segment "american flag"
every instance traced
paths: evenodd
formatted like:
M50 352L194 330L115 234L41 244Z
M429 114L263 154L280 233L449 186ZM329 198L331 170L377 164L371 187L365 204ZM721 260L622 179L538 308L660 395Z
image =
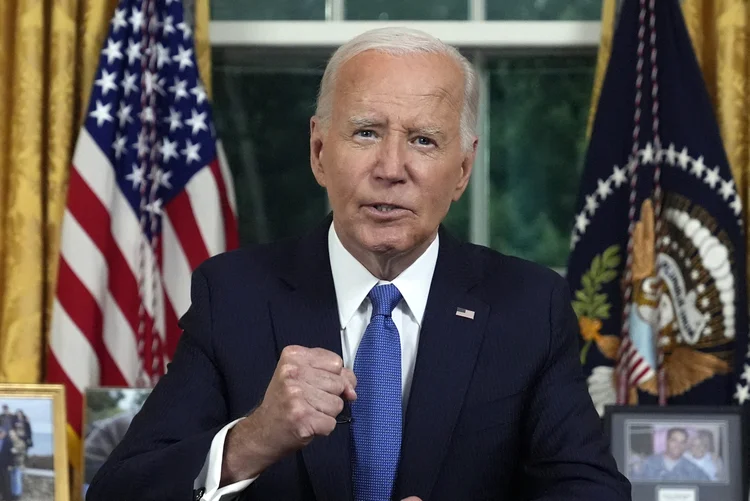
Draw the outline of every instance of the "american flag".
M191 30L185 21L181 0L121 0L117 6L101 55L85 121L77 141L72 164L62 234L58 281L47 359L47 380L66 385L68 423L80 437L84 389L93 386L152 386L163 373L181 333L177 321L190 305L190 274L206 258L238 246L233 182L213 127L209 102L198 72Z

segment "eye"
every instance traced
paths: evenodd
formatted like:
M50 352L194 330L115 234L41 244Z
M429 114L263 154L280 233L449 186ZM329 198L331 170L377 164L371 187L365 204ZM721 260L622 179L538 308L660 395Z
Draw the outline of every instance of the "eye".
M355 135L361 138L373 138L375 135L374 131L370 130L360 130L355 133Z
M415 139L416 143L420 146L430 146L435 145L435 142L431 139L427 137L423 136L420 136Z

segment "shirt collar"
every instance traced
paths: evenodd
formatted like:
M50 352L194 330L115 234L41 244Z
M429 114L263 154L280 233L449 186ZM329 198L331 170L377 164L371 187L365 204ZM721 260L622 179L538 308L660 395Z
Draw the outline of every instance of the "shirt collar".
M389 283L380 280L369 272L343 245L337 235L332 222L329 229L328 238L329 257L337 300L340 324L342 329L346 327L373 287L380 283ZM417 322L421 327L439 250L439 235L434 240L422 255L396 278L392 282L399 290L409 309Z

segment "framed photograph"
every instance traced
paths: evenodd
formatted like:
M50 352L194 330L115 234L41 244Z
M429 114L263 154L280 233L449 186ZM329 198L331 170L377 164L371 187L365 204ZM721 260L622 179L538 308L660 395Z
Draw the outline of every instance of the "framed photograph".
M46 385L0 384L0 499L19 501L69 501L69 478L64 386L60 385Z
M619 469L632 483L632 501L747 501L747 469L749 465L747 451L747 430L743 427L742 410L734 407L649 407L609 406L605 413L605 427L610 439L612 451Z
M133 418L139 412L152 388L129 388L97 387L87 389L84 396L84 445L82 449L83 457L83 476L81 488L84 496L92 479L96 473L123 438Z

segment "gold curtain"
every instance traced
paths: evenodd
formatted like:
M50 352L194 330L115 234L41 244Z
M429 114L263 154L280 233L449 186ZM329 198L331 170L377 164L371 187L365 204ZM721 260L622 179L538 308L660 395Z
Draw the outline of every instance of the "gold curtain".
M49 325L52 302L54 296L61 221L64 209L68 167L76 135L95 70L102 39L106 32L114 1L90 0L1 0L0 5L0 148L0 382L37 382L41 380L44 360L46 330Z
M749 154L750 138L750 88L748 84L750 72L750 57L748 50L750 23L748 7L748 0L682 0L682 11L715 113L724 146L743 206L744 217L747 223L750 182L750 158ZM610 55L616 9L615 0L605 0L602 13L602 31L588 129L590 134L599 94ZM750 250L750 233L746 232L746 245ZM750 251L747 255L748 273L750 278Z

